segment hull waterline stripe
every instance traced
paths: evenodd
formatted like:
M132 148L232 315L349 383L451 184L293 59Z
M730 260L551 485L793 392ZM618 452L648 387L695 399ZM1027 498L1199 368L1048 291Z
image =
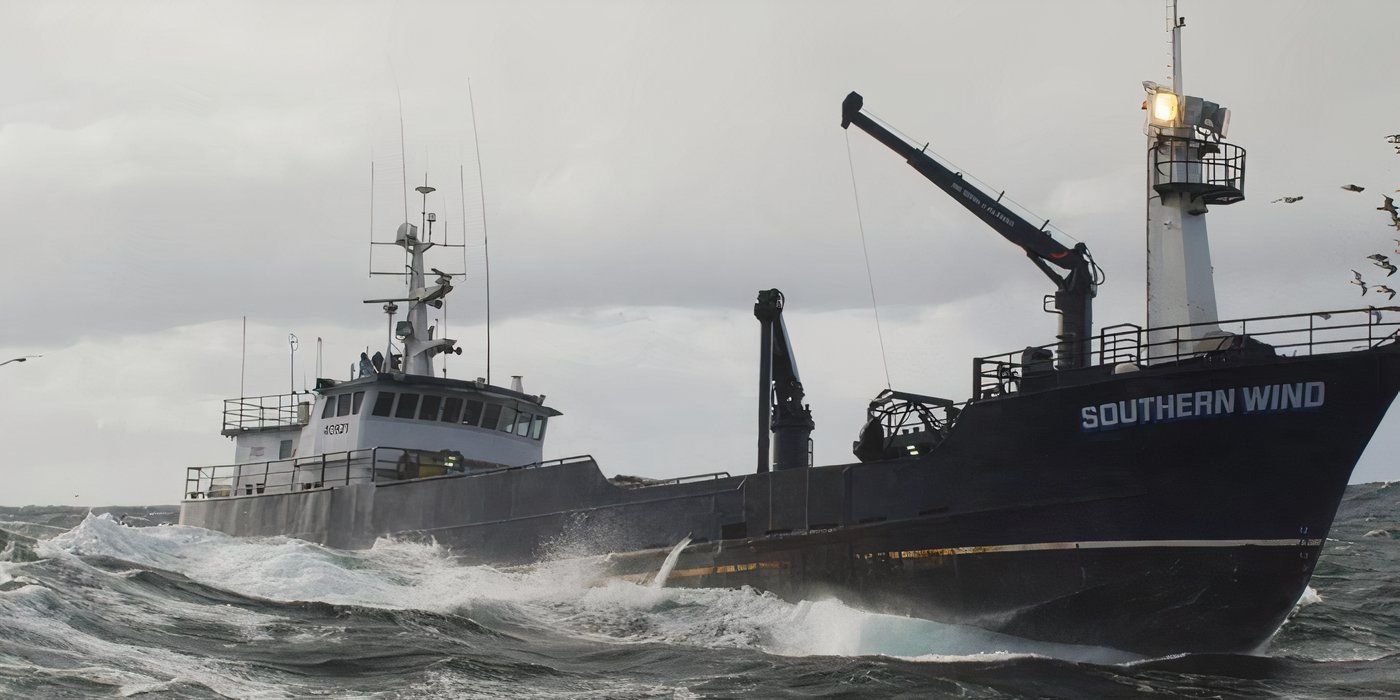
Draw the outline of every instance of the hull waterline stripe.
M1081 549L1120 549L1166 547L1171 548L1218 548L1260 546L1265 547L1308 546L1321 546L1323 539L1293 539L1165 540L1089 541L1081 542L1061 542L924 549L865 554L866 558L880 554L893 558L920 558L924 557L991 553Z
M1297 539L1166 540L1095 541L1079 542L1057 542L1005 545L974 546L864 553L856 556L863 559L870 559L882 556L892 559L914 559L982 554L1089 549L1180 548L1291 547L1317 547L1323 544L1322 538L1301 538ZM763 569L786 569L791 565L785 561L767 561L761 562L677 569L670 573L669 578L683 578L745 572ZM643 582L651 579L652 573L620 575L623 580Z

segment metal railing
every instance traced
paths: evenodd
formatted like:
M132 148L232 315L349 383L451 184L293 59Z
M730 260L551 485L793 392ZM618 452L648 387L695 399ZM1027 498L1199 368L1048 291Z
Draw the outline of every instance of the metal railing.
M304 425L299 406L302 402L314 403L314 395L310 393L296 393L229 399L224 400L222 434L231 435L250 430L274 428L293 427Z
M1160 365L1187 361L1228 362L1232 357L1269 355L1302 356L1370 349L1395 338L1400 329L1400 317L1389 321L1384 314L1400 312L1400 306L1355 309L1257 317L1145 329L1128 323L1103 328L1093 339L1090 356L1091 366L1140 365ZM1054 351L1055 343L974 359L973 386L975 398L988 398L1018 391L1042 377L1054 377L1055 371L1043 351Z
M1214 139L1185 138L1176 136L1160 136L1150 148L1152 185L1160 193L1172 191L1184 191L1201 197L1206 204L1227 204L1243 200L1246 151L1239 146Z
M589 454L508 467L474 468L456 452L385 447L365 449L260 462L187 468L185 499L200 499L285 493L363 482L386 484L447 476L475 477L511 471L548 467L594 460Z
M721 471L701 474L691 475L660 480L649 480L648 482L631 485L630 488L646 488L656 486L675 485L679 484L713 480L715 481L731 477L730 473L726 471Z

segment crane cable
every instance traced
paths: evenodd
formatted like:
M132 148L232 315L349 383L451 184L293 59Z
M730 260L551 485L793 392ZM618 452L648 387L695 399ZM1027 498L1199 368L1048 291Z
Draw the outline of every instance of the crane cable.
M860 206L859 197L850 144L849 131L845 131L846 147L856 213L870 294L883 367L886 380L887 389L892 389L887 357L873 281L863 220Z

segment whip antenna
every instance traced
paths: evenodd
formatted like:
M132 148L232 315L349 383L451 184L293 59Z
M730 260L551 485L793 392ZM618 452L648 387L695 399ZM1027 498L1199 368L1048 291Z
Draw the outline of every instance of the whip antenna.
M469 76L467 82L475 153L478 172L478 185L482 218L486 317L486 381L490 385L491 373L491 295L489 253L489 241L484 193L484 183L473 97Z
M373 257L374 235L374 200L375 178L375 165L372 152L369 212L369 241L368 272L370 277L373 278Z
M401 163L401 171L403 198L404 220L408 221L407 191L406 166L406 145L403 108L402 101L401 92L395 75L396 95L398 106L398 112L400 129Z

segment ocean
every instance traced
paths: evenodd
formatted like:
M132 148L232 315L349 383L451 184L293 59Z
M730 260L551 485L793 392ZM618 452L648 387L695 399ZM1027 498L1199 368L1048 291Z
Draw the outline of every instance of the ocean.
M600 579L593 560L557 560L524 572L463 565L432 545L383 540L367 551L339 551L288 538L242 539L173 524L176 508L0 508L0 697L528 697L595 698L806 697L1262 697L1317 698L1400 696L1400 483L1350 486L1309 590L1267 648L1254 655L1177 655L1148 659L1112 649L1040 643L970 628L861 611L831 599L791 603L751 589L676 589Z

